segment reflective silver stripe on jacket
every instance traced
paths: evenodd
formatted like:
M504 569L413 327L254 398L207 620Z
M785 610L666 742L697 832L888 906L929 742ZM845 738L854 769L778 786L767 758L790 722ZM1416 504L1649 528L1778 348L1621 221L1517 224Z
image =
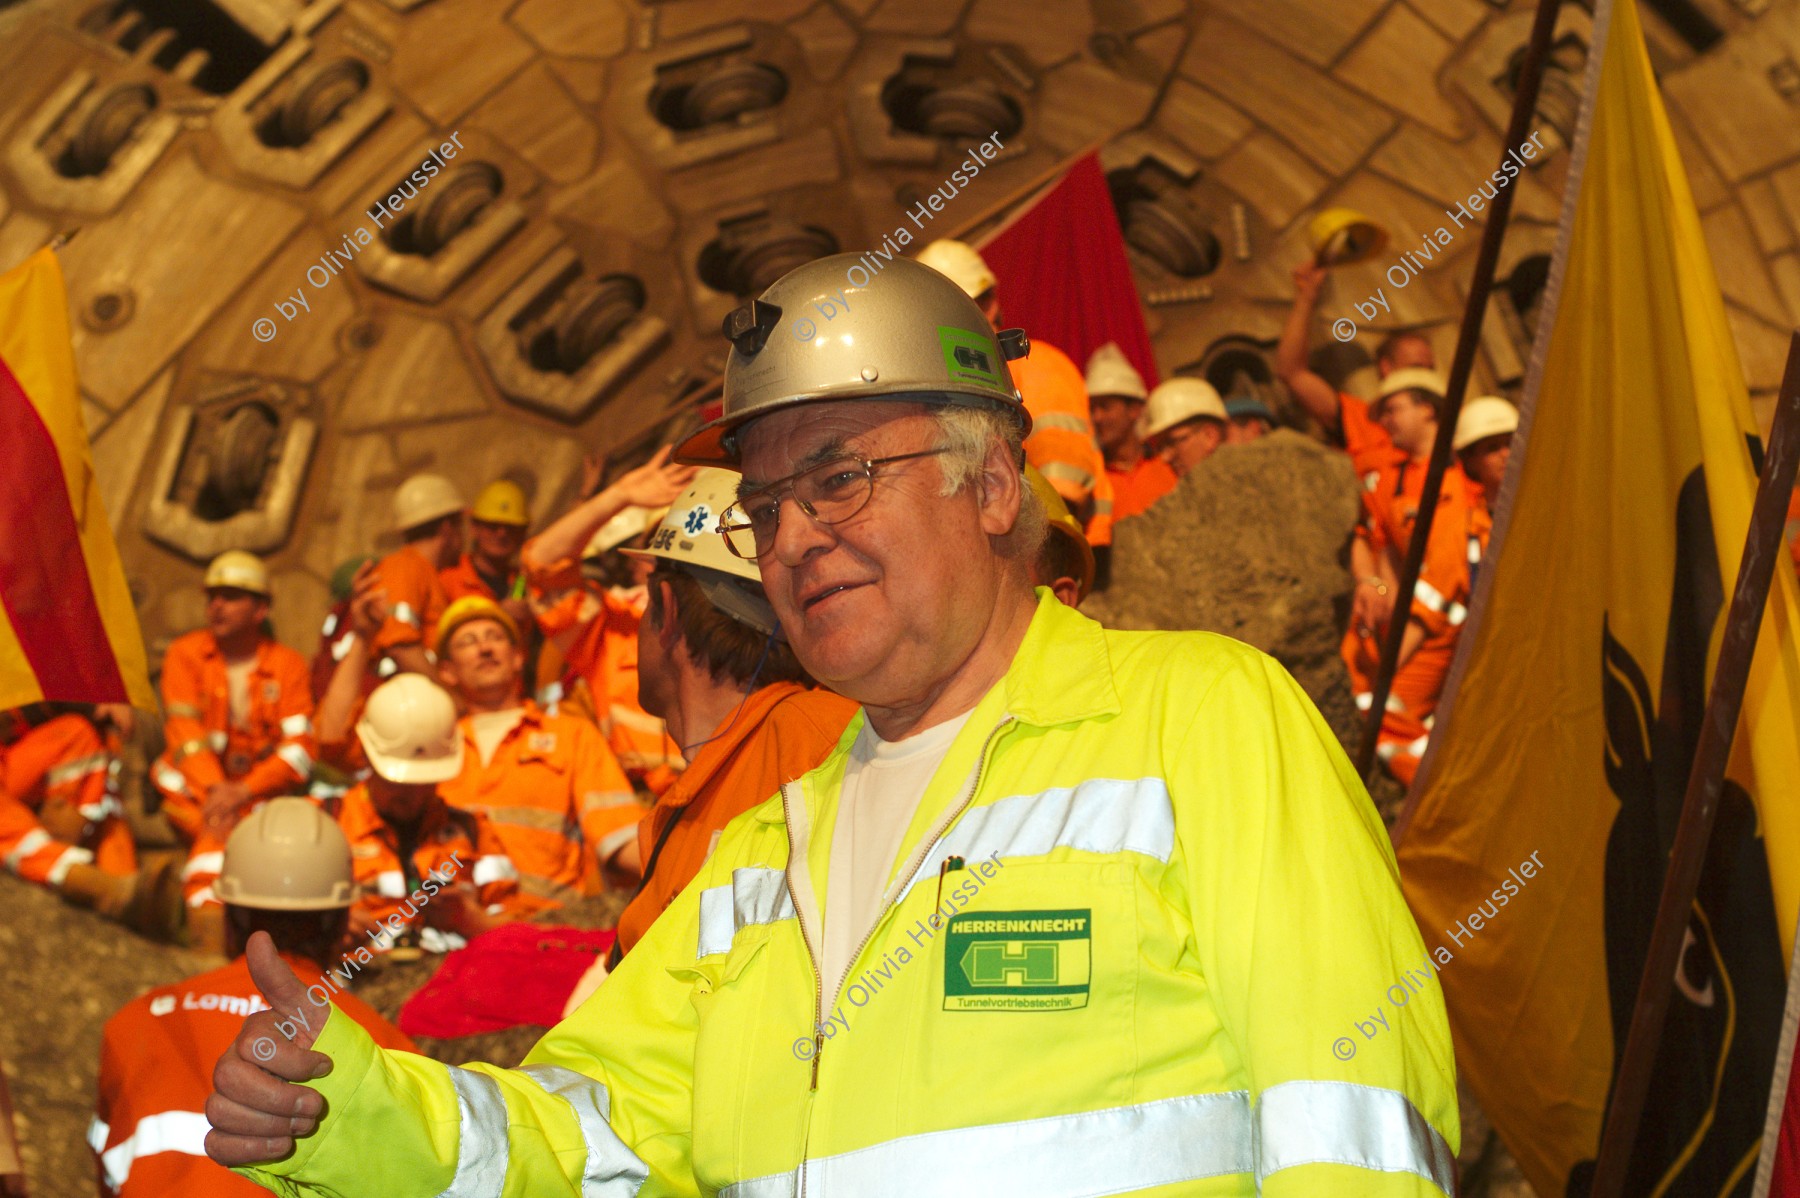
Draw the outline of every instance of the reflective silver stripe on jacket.
M494 882L506 880L517 880L519 875L509 857L501 854L491 854L477 859L472 870L472 881L478 887Z
M1100 854L1135 853L1166 863L1172 851L1174 832L1173 806L1163 778L1145 778L1133 780L1089 779L1073 787L1052 788L1036 794L1014 795L968 811L926 858L901 892L903 896L922 880L935 879L945 858L954 855L975 858L1036 856L1061 847Z
M846 1153L807 1161L805 1193L854 1195L858 1198L909 1198L921 1194L959 1194L1041 1198L1087 1198L1252 1171L1253 1165L1247 1093L1233 1092L1163 1100L1084 1113L961 1128L909 1136ZM720 1198L793 1198L797 1171L731 1184L720 1191Z
M186 863L181 874L184 881L198 874L209 874L216 875L222 872L224 860L223 850L193 854Z
M305 714L298 713L282 718L279 723L279 727L282 734L288 737L298 736L310 733L312 729L311 719Z
M762 867L746 867L733 870L731 885L711 887L703 891L700 898L697 959L729 950L737 931L743 927L796 918L796 912L786 887L784 870Z
M63 786L91 774L108 770L111 760L110 755L103 751L78 758L52 768L45 774L46 786L52 788Z
M569 1069L545 1064L520 1066L516 1071L528 1077L548 1093L564 1099L573 1109L588 1151L580 1192L586 1198L632 1198L648 1177L648 1166L620 1138L610 1126L609 1094L603 1083Z
M420 629L421 625L419 617L414 608L409 604L403 602L394 605L390 612L394 619L415 629Z
M53 843L52 837L41 828L33 828L24 834L4 859L4 865L10 871L17 873L24 860L30 857L49 844Z
M207 733L206 738L207 744L214 753L223 752L229 744L229 738L227 732L214 730Z
M312 768L312 758L299 744L290 743L282 745L276 752L276 756L289 765L300 778L304 779L309 776Z
M51 886L61 886L65 880L68 873L75 865L93 863L94 853L84 848L73 845L62 853L46 875L46 883Z
M1378 1171L1411 1173L1430 1181L1446 1194L1454 1193L1454 1153L1403 1092L1348 1082L1296 1081L1274 1085L1262 1094L1257 1111L1257 1185L1279 1170L1307 1164L1337 1163Z
M508 1115L498 1083L491 1076L454 1066L446 1069L456 1094L459 1119L458 1154L455 1176L438 1198L491 1198L503 1192L509 1160Z
M1433 610L1442 613L1451 626L1461 625L1467 615L1467 610L1462 604L1449 600L1432 585L1423 579L1418 579L1415 585L1415 596Z
M178 771L169 766L158 763L154 766L155 783L167 791L178 794L185 794L189 792L185 777Z
M402 899L406 898L407 892L404 874L399 870L385 870L379 872L375 879L376 893L383 897Z
M204 1139L211 1126L202 1112L168 1111L146 1116L138 1121L128 1136L109 1149L103 1147L110 1134L109 1127L96 1118L90 1126L89 1143L99 1157L109 1184L115 1191L125 1185L136 1159L168 1152L177 1152L200 1158L205 1158Z

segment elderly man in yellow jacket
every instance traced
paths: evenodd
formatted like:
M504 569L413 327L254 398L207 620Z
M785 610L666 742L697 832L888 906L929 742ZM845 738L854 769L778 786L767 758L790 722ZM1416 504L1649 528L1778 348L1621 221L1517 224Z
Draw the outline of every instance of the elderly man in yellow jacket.
M1425 1196L1451 1193L1458 1131L1450 1039L1442 1000L1379 819L1322 719L1281 666L1239 642L1204 633L1110 632L1028 584L1045 517L1018 473L1025 418L1005 362L1028 348L1016 331L996 335L970 300L935 272L898 260L862 288L846 288L847 254L801 266L733 316L724 415L681 447L687 461L736 465L744 478L718 525L732 552L755 560L786 637L812 675L863 706L826 762L732 822L699 874L601 988L514 1069L446 1065L381 1049L339 1011L301 1031L284 1012L309 1000L266 942L251 945L253 967L273 1010L252 1016L215 1073L208 1152L283 1195L600 1194L880 1198L887 1195ZM1373 1039L1354 1033L1403 977L1411 997ZM830 337L800 338L793 325L830 297L839 304Z

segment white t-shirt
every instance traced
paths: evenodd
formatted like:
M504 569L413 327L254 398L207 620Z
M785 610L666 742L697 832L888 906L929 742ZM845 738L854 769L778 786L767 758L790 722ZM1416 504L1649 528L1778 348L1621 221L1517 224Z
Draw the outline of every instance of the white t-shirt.
M238 728L247 728L251 705L250 696L250 680L256 665L256 658L252 656L239 661L226 660L226 668L228 691L228 716L231 726Z
M470 714L471 730L477 746L481 766L485 767L490 763L497 749L507 735L522 719L524 708L521 706L494 712Z
M854 954L876 920L902 840L926 788L969 716L969 712L899 741L883 741L866 722L849 753L832 841L823 934L822 980L825 984L826 1010L832 1009Z

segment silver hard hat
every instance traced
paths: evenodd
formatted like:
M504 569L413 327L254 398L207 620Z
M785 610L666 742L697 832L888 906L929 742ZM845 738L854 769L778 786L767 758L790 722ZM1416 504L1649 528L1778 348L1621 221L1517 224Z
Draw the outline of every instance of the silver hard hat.
M1028 354L1029 344L1021 329L995 334L978 305L944 274L910 259L882 260L877 273L868 255L841 254L816 260L785 274L752 303L736 309L725 319L724 332L732 344L724 376L723 415L683 441L674 458L690 464L735 466L739 459L736 431L750 420L799 404L856 399L879 399L990 408L1010 415L1026 435L1032 422L1005 363Z

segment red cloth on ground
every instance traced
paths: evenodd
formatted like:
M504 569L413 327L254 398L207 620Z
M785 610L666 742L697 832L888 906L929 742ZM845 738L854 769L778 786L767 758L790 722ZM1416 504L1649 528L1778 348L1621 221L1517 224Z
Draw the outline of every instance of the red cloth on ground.
M506 925L477 937L467 947L448 954L432 979L403 1005L397 1023L408 1036L446 1039L495 1031L519 1025L552 1027L561 1021L565 1003L583 974L598 959L606 959L616 938L616 932L522 923Z

